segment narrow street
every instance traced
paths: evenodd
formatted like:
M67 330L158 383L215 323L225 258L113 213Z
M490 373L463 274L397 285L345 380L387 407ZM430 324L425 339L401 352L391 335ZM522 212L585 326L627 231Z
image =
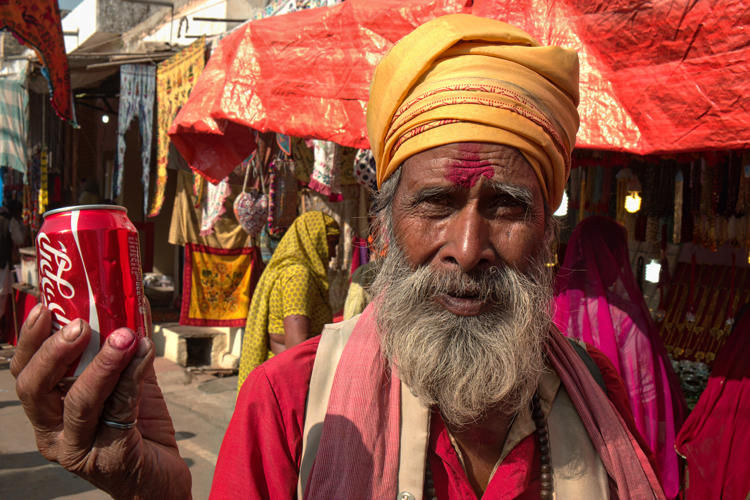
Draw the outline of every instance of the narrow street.
M208 498L215 465L223 436L234 408L237 376L218 378L211 375L189 374L180 367L163 358L156 358L157 377L168 404L177 434L181 454L191 469L193 480L193 499L204 500ZM7 500L96 500L110 498L85 481L66 471L56 464L47 462L36 449L33 432L15 392L14 381L9 369L9 360L0 357L0 463L0 498Z

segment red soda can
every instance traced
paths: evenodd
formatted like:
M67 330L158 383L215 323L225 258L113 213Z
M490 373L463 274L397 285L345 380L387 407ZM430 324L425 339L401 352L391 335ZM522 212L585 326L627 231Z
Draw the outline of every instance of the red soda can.
M78 360L72 364L64 377L77 377L94 358L110 334L118 328L127 327L136 332L139 338L147 335L146 317L138 232L128 218L124 207L108 205L85 205L49 211L44 214L44 220L36 240L36 245L40 299L51 312L53 334L74 319L84 319L90 324L92 334L87 348Z

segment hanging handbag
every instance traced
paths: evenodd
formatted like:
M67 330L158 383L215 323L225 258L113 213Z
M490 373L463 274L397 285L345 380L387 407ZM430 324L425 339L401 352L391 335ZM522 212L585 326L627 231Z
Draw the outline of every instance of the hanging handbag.
M268 197L265 193L265 186L261 175L260 182L264 194L259 194L255 188L252 193L246 193L246 187L250 168L250 164L246 170L242 193L238 195L234 202L234 212L237 219L242 228L250 235L254 237L259 235L263 227L267 220L268 210ZM258 178L258 173L257 162L253 162L254 177Z

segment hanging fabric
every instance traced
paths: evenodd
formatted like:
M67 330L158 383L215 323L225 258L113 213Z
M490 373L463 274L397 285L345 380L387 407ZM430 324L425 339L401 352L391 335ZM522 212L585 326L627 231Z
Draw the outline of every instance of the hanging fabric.
M25 87L26 71L26 64L15 78L10 76L0 78L0 165L9 167L23 174L25 181L27 174L27 157L26 139L29 128L28 110L29 94Z
M601 185L601 194L596 210L597 214L607 215L609 211L611 193L613 168L610 166L606 166L601 168L603 169Z
M236 327L245 325L253 293L264 267L260 259L257 247L247 247L232 249L216 248L189 243L185 244L185 260L183 280L183 289L180 325Z
M335 202L342 200L340 181L340 167L337 154L338 145L332 142L319 140L314 140L314 167L309 184L310 188L320 193L329 197L329 201Z
M139 129L141 137L142 183L144 187L144 197L143 201L144 213L148 212L148 204L153 116L156 82L156 70L155 66L137 65L121 65L120 70L120 92L118 116L117 151L115 162L115 180L113 188L113 198L121 194L124 166L124 158L126 147L125 134L134 118L138 118Z
M250 235L254 237L258 236L261 232L266 221L269 208L268 197L265 193L265 188L264 181L256 162L252 161L252 155L249 162L246 166L242 193L235 198L234 207L234 213L243 229ZM254 179L260 184L263 194L258 194L257 188L251 193L247 193L246 188L249 174L252 167Z
M344 186L350 186L357 185L358 181L354 174L354 163L359 149L342 146L339 149L341 154L337 154L338 164L339 162L340 182L343 198Z
M34 50L43 66L41 72L49 84L50 92L50 101L58 116L77 127L71 89L68 61L65 46L58 3L56 0L1 0L0 5L0 30L10 30L18 41Z
M645 241L648 243L655 244L659 243L660 218L655 215L647 215L646 220Z
M297 214L297 182L294 171L295 164L292 160L277 159L269 164L269 207L267 219L269 235L277 235L282 233L293 224Z
M623 168L617 173L616 178L617 182L616 205L617 209L616 220L621 223L625 223L627 213L625 209L625 199L628 194L627 189L629 181L631 177L631 171L627 168ZM628 229L628 234L630 241L634 241L635 236L634 232L634 221L633 223L633 227Z
M252 241L250 237L236 221L233 213L228 213L215 224L213 234L206 236L200 236L202 209L195 209L195 198L192 192L191 184L192 180L190 172L179 169L176 173L176 189L169 232L167 242L173 245L183 246L187 243L192 243L209 246L214 248L233 249L252 246ZM230 185L233 194L227 199L228 203L234 203L235 197L241 194L241 186Z
M681 242L682 221L683 201L683 195L684 177L682 171L680 170L675 177L675 186L674 209L674 220L673 241L676 245Z
M741 161L742 155L735 151L730 151L729 155L727 181L727 191L725 207L723 213L724 217L728 219L736 215L735 210L739 195L740 182L742 175Z
M193 194L196 199L196 203L195 208L199 208L202 203L202 197L203 189L205 181L204 177L196 173L192 173L192 188Z
M292 155L291 136L277 133L276 138L277 144L279 148L285 155L290 156Z
M164 199L167 177L167 167L170 141L167 132L179 110L187 101L191 90L205 65L205 37L203 36L181 52L173 56L160 64L157 69L157 99L158 113L157 124L158 128L157 161L157 178L153 202L148 217L154 217L159 215Z
M38 213L43 214L46 210L47 204L49 203L48 194L48 153L46 149L41 152L40 171L40 180L38 196Z
M224 204L226 199L232 192L229 182L229 177L226 177L217 185L207 182L205 199L202 210L201 229L199 236L205 236L213 234L215 225L221 217L226 211Z
M374 157L371 150L367 149L360 149L357 153L354 163L354 174L358 182L373 193L378 191L376 177L376 166Z
M591 202L591 207L590 211L593 213L597 213L599 210L599 205L601 201L603 192L604 182L604 167L600 165L595 167L595 178L593 192Z
M312 149L307 144L305 139L295 137L291 137L291 142L292 156L295 163L295 168L296 178L301 182L305 184L309 184L314 165L314 154Z
M740 177L737 203L734 211L739 215L747 215L750 211L750 150L747 150L742 154L739 167L740 173Z

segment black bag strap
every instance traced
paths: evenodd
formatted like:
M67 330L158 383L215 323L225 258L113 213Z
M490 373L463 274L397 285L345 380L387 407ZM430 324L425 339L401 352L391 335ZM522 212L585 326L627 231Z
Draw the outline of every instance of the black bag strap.
M607 392L606 385L602 374L598 366L584 347L577 341L571 338L567 337L567 339L581 359L595 381L602 389L607 396Z

